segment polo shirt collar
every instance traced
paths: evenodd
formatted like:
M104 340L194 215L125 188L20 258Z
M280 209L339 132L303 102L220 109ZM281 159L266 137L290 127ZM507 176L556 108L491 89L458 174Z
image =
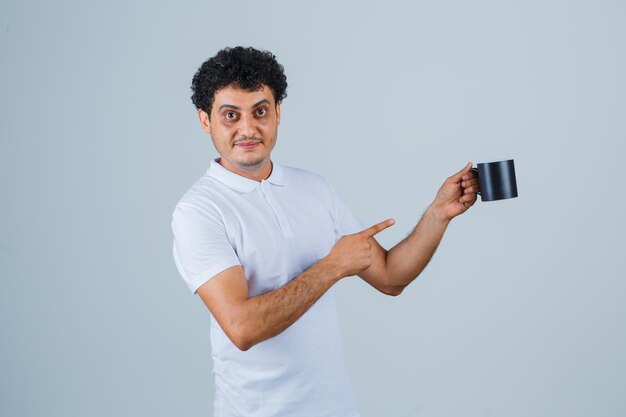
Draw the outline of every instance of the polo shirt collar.
M210 166L207 172L209 177L214 178L235 191L246 193L250 192L260 185L260 182L241 176L225 168L218 163L219 157L211 162ZM272 161L272 171L269 177L265 181L266 181L273 185L280 186L286 185L284 170L282 166Z

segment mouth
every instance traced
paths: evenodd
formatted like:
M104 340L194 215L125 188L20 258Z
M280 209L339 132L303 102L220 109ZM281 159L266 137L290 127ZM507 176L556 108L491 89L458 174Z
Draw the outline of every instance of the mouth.
M235 146L245 150L249 150L254 149L263 141L257 140L244 140L235 143Z

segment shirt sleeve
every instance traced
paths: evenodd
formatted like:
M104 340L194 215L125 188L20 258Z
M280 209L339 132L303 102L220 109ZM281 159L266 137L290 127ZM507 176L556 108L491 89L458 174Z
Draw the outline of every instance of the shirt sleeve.
M342 201L338 194L332 186L328 185L330 189L332 202L335 233L335 239L337 240L345 235L356 233L364 229L362 224L347 205Z
M172 221L172 229L174 238L173 245L173 255L178 270L191 292L195 293L199 287L219 273L233 266L240 265L240 261L229 241L224 223L217 210L200 209L190 204L179 203L174 210Z

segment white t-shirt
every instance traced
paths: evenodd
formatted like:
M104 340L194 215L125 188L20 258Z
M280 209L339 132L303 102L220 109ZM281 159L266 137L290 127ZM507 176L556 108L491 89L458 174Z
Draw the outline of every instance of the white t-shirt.
M323 178L307 171L274 164L270 178L259 182L242 177L224 168L215 159L207 171L180 200L173 213L174 257L179 271L191 291L195 292L205 282L229 267L242 265L251 297L282 287L328 254L334 244L341 236L362 230L362 225ZM358 416L343 355L341 336L337 318L334 289L330 288L299 320L279 335L256 345L243 353L227 337L215 319L211 317L211 338L216 391L214 406L214 417L269 416L353 417Z

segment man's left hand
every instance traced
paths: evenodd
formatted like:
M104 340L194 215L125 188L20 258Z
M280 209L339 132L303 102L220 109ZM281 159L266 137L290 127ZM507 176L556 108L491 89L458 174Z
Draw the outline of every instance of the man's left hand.
M432 206L438 218L442 220L449 221L468 210L477 201L477 194L480 190L478 178L476 172L470 171L473 163L469 162L462 170L448 178L440 188L432 204Z

